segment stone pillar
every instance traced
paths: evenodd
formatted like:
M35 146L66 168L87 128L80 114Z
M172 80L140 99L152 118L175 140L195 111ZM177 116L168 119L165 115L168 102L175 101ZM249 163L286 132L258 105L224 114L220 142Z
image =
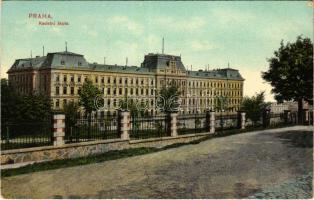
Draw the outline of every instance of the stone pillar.
M65 127L65 115L63 114L54 114L53 117L53 135L54 143L53 141L54 146L60 146L64 145Z
M170 133L172 137L174 137L178 136L177 129L177 119L178 113L174 112L170 113Z
M265 109L263 112L263 122L262 120L263 124L264 129L265 128L269 126L270 124L270 109Z
M210 111L210 133L213 134L215 133L215 111Z
M284 123L287 124L291 123L291 111L289 110L284 110Z
M130 112L126 110L119 110L118 115L119 115L118 120L119 118L118 125L118 130L121 136L121 139L125 140L129 140L130 139L129 135L130 127Z
M303 120L304 124L308 124L309 122L309 110L307 109L303 109Z
M205 124L206 122L205 126L207 131L210 132L210 110L207 110L206 113L206 119L205 119L206 121Z
M245 129L246 114L245 112L241 112L241 116L240 121L241 122L240 127L241 129Z

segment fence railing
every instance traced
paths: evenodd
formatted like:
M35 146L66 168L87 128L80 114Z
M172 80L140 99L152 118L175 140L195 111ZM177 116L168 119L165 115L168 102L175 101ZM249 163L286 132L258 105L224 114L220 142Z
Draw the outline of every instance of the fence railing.
M239 128L239 124L238 120L239 116L237 114L221 115L217 114L215 117L215 128L217 132L218 132L226 130L235 129Z
M130 138L133 139L143 139L160 137L164 137L169 135L167 129L168 131L168 127L167 116L165 115L156 115L158 116L143 117L133 116L131 117L130 126Z
M177 117L177 131L179 135L195 133L209 132L209 121L208 117L210 117L205 115L207 114L197 114L193 115L181 115Z
M120 138L120 136L118 133L118 117L114 115L105 115L107 116L96 117L78 116L74 118L70 117L65 117L65 138L64 136L65 143L72 143L97 140L111 139Z
M122 138L123 139L144 139L171 136L175 137L179 135L207 132L214 133L214 132L227 134L228 130L247 129L274 127L297 124L297 113L286 112L277 114L268 112L262 113L255 116L246 116L243 114L229 114L229 115L211 112L206 114L178 115L175 113L164 114L153 116L130 116L130 112L126 115L121 112L119 115L109 115L93 117L79 116L66 116L65 119L63 114L55 114L53 120L44 120L41 122L28 122L12 123L5 119L2 119L1 128L1 150L42 146L53 145L57 146L66 143L76 143L88 141L114 139ZM313 123L313 112L309 112L307 116L308 123Z
M15 149L20 148L24 148L41 146L50 145L53 143L52 132L52 126L51 119L43 122L22 122L18 123L14 122L5 122L1 123L1 150Z

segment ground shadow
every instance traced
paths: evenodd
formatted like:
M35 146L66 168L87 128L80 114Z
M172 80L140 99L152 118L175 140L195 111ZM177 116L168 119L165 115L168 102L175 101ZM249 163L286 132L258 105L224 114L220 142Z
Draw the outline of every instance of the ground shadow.
M295 146L293 147L304 148L313 148L313 132L311 131L286 131L288 132L272 133L284 143L285 143Z

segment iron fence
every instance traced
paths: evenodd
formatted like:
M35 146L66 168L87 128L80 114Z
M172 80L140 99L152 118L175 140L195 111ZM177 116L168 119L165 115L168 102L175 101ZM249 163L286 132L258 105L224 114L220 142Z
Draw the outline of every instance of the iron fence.
M269 116L269 126L272 127L281 126L287 124L287 122L285 122L284 113L270 113Z
M169 133L169 128L168 128L170 121L166 115L156 115L158 116L142 117L136 116L132 116L130 121L131 125L130 136L131 139L143 139L161 137L170 136Z
M177 117L177 131L179 135L195 133L209 132L209 115L203 114L195 114L193 115L181 115Z
M239 128L238 115L236 114L216 114L215 119L215 131L217 132L221 132L225 130L237 129Z
M247 113L246 118L245 127L250 128L259 128L263 127L263 113L258 113L254 115L250 114L252 115L248 115Z
M16 149L21 148L25 148L50 145L53 143L52 127L52 123L51 119L41 122L22 122L16 123L18 122L12 122L3 120L1 124L1 150Z
M65 138L64 138L66 143L72 143L88 141L100 140L120 138L118 131L118 121L117 116L113 115L108 115L104 116L91 117L83 116L70 117L66 116L65 121Z

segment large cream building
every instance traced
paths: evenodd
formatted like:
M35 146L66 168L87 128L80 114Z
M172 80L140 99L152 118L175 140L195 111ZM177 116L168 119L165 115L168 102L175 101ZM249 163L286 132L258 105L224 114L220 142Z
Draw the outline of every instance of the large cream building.
M243 86L244 80L238 70L228 68L212 70L206 70L190 71L185 68L183 64L180 56L176 56L164 54L151 54L145 55L144 60L140 67L134 66L111 65L92 63L87 62L83 55L65 51L63 52L49 53L45 56L32 58L17 59L8 71L9 79L9 83L19 92L23 94L29 94L35 92L41 92L51 97L53 104L53 108L57 110L63 108L64 104L71 101L78 101L79 91L84 83L87 79L91 80L103 93L105 97L105 106L102 111L111 113L116 111L120 100L125 99L126 95L130 99L137 101L146 103L148 112L153 114L156 110L156 101L158 98L158 92L163 86L167 86L171 84L178 86L181 93L180 100L181 104L180 109L180 113L201 113L208 109L214 109L217 104L219 97L224 96L229 112L235 112L239 109L243 96Z

